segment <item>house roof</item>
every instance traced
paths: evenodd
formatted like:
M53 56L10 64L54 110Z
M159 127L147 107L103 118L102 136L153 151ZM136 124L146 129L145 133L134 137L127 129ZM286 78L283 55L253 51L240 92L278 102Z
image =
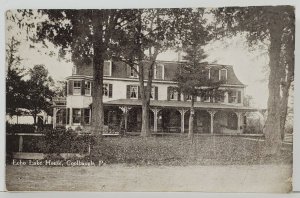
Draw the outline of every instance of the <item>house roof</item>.
M214 69L226 69L227 71L227 80L225 84L228 85L234 85L243 87L245 86L236 76L232 65L231 65L209 64L208 66L211 70ZM181 64L185 64L185 62L171 61L159 61L158 59L157 64L163 64L164 66L164 80L170 81L174 81L175 75L178 70L178 66ZM127 70L126 64L122 62L121 62L116 61L112 62L112 76L110 77L120 78L124 78L128 77L127 74L126 70ZM78 70L78 75L85 75L92 76L93 74L92 65L80 65L82 66L77 66ZM147 79L147 69L144 70L145 79ZM147 63L145 66L147 67Z
M201 109L216 110L225 110L223 109L229 110L248 111L258 111L261 109L258 109L250 107L239 106L224 104L219 103L199 102L195 102L194 104L195 108ZM166 108L170 107L185 108L190 108L191 104L189 101L177 101L157 100L151 100L150 102L150 106L155 107L162 107ZM117 99L119 100L114 100L103 103L106 105L116 105L123 106L121 105L130 106L140 106L142 105L142 101L140 100L126 99Z

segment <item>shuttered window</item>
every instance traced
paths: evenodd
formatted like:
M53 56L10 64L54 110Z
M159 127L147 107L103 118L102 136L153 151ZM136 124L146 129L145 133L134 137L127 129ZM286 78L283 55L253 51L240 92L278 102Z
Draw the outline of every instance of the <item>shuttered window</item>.
M130 98L133 99L137 99L138 97L138 86L130 86Z
M81 122L81 109L72 109L72 123L75 124L80 124Z
M105 97L112 98L112 84L108 84L106 83L104 84L103 85L103 96Z

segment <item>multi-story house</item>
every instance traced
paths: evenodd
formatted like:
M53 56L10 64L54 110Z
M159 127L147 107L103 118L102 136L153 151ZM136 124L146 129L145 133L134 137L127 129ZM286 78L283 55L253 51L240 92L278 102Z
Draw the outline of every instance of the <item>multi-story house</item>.
M221 80L225 82L220 88L226 90L223 98L219 99L208 97L197 97L195 104L195 126L194 128L196 133L242 133L246 123L246 112L256 111L256 109L243 106L243 102L245 87L240 81L235 74L232 66L228 65L220 65L212 64L207 67L207 74L210 79ZM138 76L135 71L123 63L119 62L106 61L104 68L104 83L103 90L104 112L104 124L109 128L113 127L126 129L124 130L128 132L139 132L141 128L141 113L142 115ZM173 80L179 64L185 64L177 62L160 61L155 64L150 106L151 107L150 116L150 125L153 133L162 132L174 132L183 133L188 131L188 125L190 102L189 96L185 96L175 89L172 89L178 84ZM78 66L74 68L72 76L67 77L67 94L66 99L58 100L54 101L54 127L61 125L73 128L81 128L88 127L91 123L92 85L93 72L92 66Z

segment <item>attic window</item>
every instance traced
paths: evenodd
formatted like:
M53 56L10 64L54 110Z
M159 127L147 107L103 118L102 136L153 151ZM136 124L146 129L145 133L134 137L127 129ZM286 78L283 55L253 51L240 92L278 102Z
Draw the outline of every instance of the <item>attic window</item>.
M219 71L219 80L224 81L228 80L227 79L227 69L222 69L220 70Z
M111 76L112 72L112 62L110 61L104 61L103 74L105 76Z
M154 70L154 79L159 79L163 80L164 78L164 65L162 64L156 64Z

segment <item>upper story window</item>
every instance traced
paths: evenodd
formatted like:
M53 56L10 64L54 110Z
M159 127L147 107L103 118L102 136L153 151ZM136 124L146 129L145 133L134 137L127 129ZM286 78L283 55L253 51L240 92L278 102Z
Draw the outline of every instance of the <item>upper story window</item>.
M154 70L154 79L159 79L163 80L164 78L164 65L162 64L156 64Z
M103 75L106 76L111 76L112 74L112 62L110 61L105 61L104 64L103 71Z
M185 97L186 101L191 101L192 99L192 95L186 95Z
M175 89L170 89L170 93L169 91L170 96L170 100L178 100L179 94L177 90Z
M241 91L231 90L228 92L228 102L231 103L241 103Z
M81 95L81 81L73 81L73 94L76 95Z
M127 66L127 76L131 78L137 78L138 76L138 74L135 70L139 71L139 67L137 66L136 66L133 68L129 66Z
M223 69L219 70L219 80L224 81L228 80L227 79L227 70L226 69Z
M85 81L85 95L91 96L89 95L91 95L91 82L89 81Z
M112 84L110 84L104 83L103 86L103 96L106 97L107 97L111 98L112 96Z
M213 81L219 81L219 70L217 69L211 68L210 71L210 79Z
M138 86L130 86L130 98L133 99L137 99L138 97Z

